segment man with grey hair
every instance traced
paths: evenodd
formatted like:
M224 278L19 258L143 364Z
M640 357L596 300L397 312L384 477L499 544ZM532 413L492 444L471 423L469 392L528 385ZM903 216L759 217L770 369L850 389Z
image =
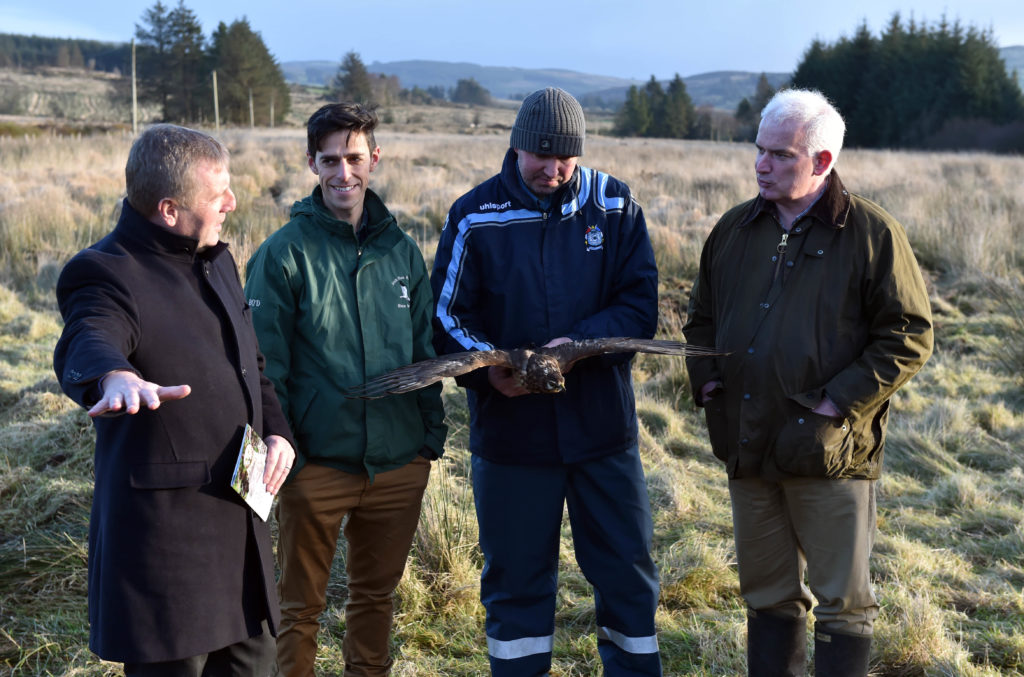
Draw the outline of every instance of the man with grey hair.
M128 676L270 675L274 665L279 608L274 588L273 558L269 527L231 488L231 479L247 425L265 439L268 449L263 480L271 494L280 488L295 458L290 432L270 382L262 373L263 363L233 257L219 237L223 222L237 203L229 185L227 149L207 134L174 125L158 125L145 130L131 147L126 168L127 195L114 231L70 260L60 275L55 294L66 325L55 349L54 368L63 391L87 410L96 427L95 486L89 532L89 602L90 648L103 659L122 662Z
M637 422L628 354L581 360L566 376L565 393L529 394L508 368L483 368L456 380L468 390L473 487L484 563L481 582L491 669L494 676L543 676L551 669L559 546L563 507L568 507L577 562L594 589L598 650L608 677L662 674L654 621L659 589L656 568L651 558L652 520L638 449ZM657 323L657 272L643 214L625 184L602 172L577 166L584 149L585 121L579 102L561 89L547 88L528 95L518 112L501 172L461 197L453 204L439 242L432 278L436 304L435 343L438 353L560 344L571 340L617 336L652 337Z
M726 212L706 239L683 333L690 343L719 348L726 356L687 359L694 401L704 408L713 452L727 465L741 593L748 606L748 667L750 675L804 675L807 614L815 600L815 675L861 677L868 671L873 625L879 610L870 582L869 559L875 532L875 481L880 477L890 398L928 360L934 343L927 290L903 227L879 206L847 191L835 169L845 129L841 116L820 92L783 89L763 109L757 138L755 167L759 196Z

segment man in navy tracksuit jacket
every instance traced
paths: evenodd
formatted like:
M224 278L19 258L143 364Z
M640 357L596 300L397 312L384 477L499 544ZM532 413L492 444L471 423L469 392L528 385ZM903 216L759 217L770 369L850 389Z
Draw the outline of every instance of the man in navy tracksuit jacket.
M487 612L486 628L492 675L531 676L546 674L551 667L559 540L563 507L567 502L577 561L594 589L599 652L608 676L662 674L654 621L659 589L656 568L650 556L652 521L637 445L637 423L628 354L593 358L577 363L566 376L566 391L557 395L528 394L505 367L480 369L458 379L468 394L474 491L484 563L480 593ZM657 270L643 215L625 184L603 173L576 165L583 148L585 125L580 104L563 90L548 88L527 96L517 116L501 172L454 202L440 240L431 279L436 300L435 342L438 353L556 344L575 339L621 336L652 338L657 322Z

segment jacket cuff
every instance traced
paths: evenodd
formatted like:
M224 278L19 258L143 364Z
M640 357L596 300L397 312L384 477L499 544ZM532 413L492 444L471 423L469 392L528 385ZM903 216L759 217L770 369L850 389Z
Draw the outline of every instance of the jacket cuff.
M702 359L701 361L687 362L687 368L689 375L691 392L695 405L699 407L703 406L701 395L701 390L706 383L716 380L725 383L715 366L709 362Z

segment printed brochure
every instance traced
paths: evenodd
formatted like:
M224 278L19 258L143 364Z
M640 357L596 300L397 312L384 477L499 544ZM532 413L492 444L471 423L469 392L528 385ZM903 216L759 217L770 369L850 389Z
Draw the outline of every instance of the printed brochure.
M264 521L268 519L274 496L267 491L263 479L267 455L267 446L251 426L247 423L231 483L232 488L241 496Z

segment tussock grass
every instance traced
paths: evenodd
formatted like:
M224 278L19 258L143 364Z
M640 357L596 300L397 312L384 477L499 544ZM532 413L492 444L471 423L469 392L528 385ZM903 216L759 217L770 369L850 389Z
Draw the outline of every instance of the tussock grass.
M1017 273L1024 256L1020 227L1024 159L973 154L932 154L847 150L839 162L847 186L877 201L903 222L924 266L936 318L937 354L894 400L885 472L879 484L879 530L872 570L882 610L872 663L874 675L1024 675L1024 402L1019 380L1024 366L1024 288ZM82 137L0 138L0 482L0 675L117 675L121 668L98 661L87 649L84 566L92 474L92 428L86 416L57 391L49 362L60 325L51 294L55 275L67 257L111 228L123 189L123 165L131 139L121 131ZM694 409L683 360L643 355L634 362L643 461L654 512L654 552L663 584L657 622L667 675L732 675L744 673L745 616L736 578L729 501L724 472L709 451L702 414ZM446 457L435 465L424 501L421 524L397 598L394 640L396 676L479 675L487 672L478 579L481 563L471 496L465 394L448 382L444 394L451 431ZM646 212L661 274L659 336L678 338L702 242L722 211L754 195L750 146L686 141L613 139L591 135L583 162L627 180ZM396 110L377 136L384 156L371 182L431 259L449 206L457 196L498 171L514 111L499 110L474 125L474 111ZM220 135L232 151L232 181L239 203L224 232L241 267L262 240L287 219L289 208L316 184L306 165L304 131L283 128L257 131L226 130ZM568 524L562 534L554 675L599 675L592 597L574 560ZM340 674L346 585L341 548L332 573L317 673Z

